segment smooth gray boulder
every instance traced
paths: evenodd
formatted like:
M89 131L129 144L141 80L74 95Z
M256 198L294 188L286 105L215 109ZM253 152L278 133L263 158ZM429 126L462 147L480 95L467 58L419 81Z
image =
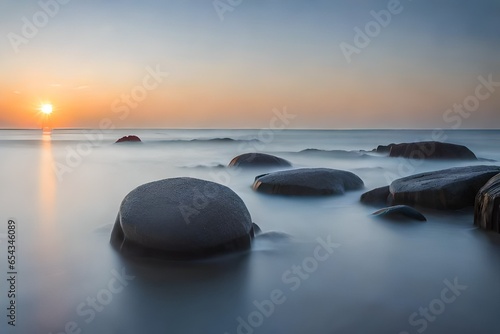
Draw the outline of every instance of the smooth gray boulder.
M261 175L256 177L252 188L257 191L272 194L295 195L329 195L342 194L346 191L351 190L357 190L363 188L364 184L360 178L351 172L325 168L305 168L275 172Z
M290 162L286 160L272 155L261 153L248 153L237 156L230 161L228 167L288 167L292 166Z
M245 250L250 248L253 236L253 227L250 215L244 203L239 196L226 186L203 180L184 177L160 180L142 185L131 191L123 200L111 235L111 244L124 255L154 257L158 257L170 259L192 259L206 257L214 254Z
M475 206L474 225L486 230L492 230L500 233L500 174L498 174L490 179L479 191L475 199Z
M392 182L389 188L390 192L389 200L390 205L399 204L417 205L435 209L459 209L474 205L476 195L488 180L500 172L500 167L496 166L486 166L476 166L460 167L418 174L399 179Z
M376 211L376 212L372 213L373 216L386 218L393 219L397 219L402 217L409 218L421 221L427 221L426 217L418 211L410 206L404 205L397 205L395 206L387 207Z
M389 186L384 186L386 187L382 187L371 190L362 194L360 198L361 203L369 205L377 206L380 205L387 205L390 201L390 193Z
M383 145L379 145L374 151L381 153L387 153L391 157L401 157L415 159L450 159L457 160L455 159L470 160L477 160L476 155L471 150L464 146L455 144L432 141L426 141L422 142L406 143Z

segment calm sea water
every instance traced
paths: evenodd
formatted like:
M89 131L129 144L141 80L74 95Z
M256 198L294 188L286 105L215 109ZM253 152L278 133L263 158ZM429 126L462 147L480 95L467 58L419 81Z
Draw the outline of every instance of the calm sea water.
M102 133L94 131L56 130L48 137L37 131L1 130L0 138L0 333L221 333L500 333L498 313L500 305L500 236L474 229L472 209L449 212L423 210L429 221L399 223L376 220L368 215L376 209L360 205L358 199L362 192L388 183L394 178L429 170L474 164L500 164L500 131L457 131L434 134L430 131L380 131L152 130L124 130ZM290 234L290 239L274 237L257 238L250 253L191 263L126 261L109 246L109 237L121 200L133 188L147 182L176 176L190 176L226 184L245 200L254 221L264 230ZM262 170L231 170L224 167L236 155L254 151L272 153L289 160L297 167L328 167L353 171L363 179L367 189L329 198L292 198L257 194L250 188L253 180ZM422 162L382 157L367 151L383 143L437 139L466 145L484 160L476 162ZM8 326L7 221L16 221L16 327ZM141 145L111 145L118 137L135 133L145 142ZM335 244L331 254L321 248L321 262L316 256L321 244L330 241Z

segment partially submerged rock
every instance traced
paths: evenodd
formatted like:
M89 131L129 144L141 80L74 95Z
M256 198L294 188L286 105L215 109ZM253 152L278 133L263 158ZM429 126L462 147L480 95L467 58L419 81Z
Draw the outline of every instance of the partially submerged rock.
M383 187L377 188L367 192L363 193L360 198L361 203L369 205L373 205L375 206L382 205L386 205L390 203L390 193L389 186L387 186Z
M389 201L392 204L402 204L417 205L430 208L439 209L458 209L474 205L476 195L481 188L491 178L500 172L500 167L496 166L486 166L476 166L460 167L418 174L399 179L392 182L389 188L390 192Z
M422 142L406 143L383 145L379 145L374 151L381 153L387 153L391 157L401 157L415 159L452 159L473 160L477 160L477 158L471 150L464 146L455 144L432 141L426 141Z
M497 175L490 179L479 191L475 199L475 208L474 225L486 230L492 230L500 233L500 174Z
M261 175L256 177L252 188L257 191L272 194L295 195L329 195L342 194L346 191L351 190L357 190L363 188L364 184L360 178L351 172L325 168L305 168L275 172Z
M230 189L217 183L191 178L184 177L160 180L142 185L131 191L123 200L111 235L111 244L123 254L135 256L160 257L170 259L192 259L204 257L219 253L233 252L249 249L253 235L253 227L250 215L245 205L239 196Z
M376 149L372 150L378 153L389 153L392 147L393 146L397 144L392 143L388 145L379 145Z
M140 138L138 136L132 135L127 135L129 136L125 136L117 140L115 143L132 142L136 143L141 142L142 142Z
M259 153L248 153L237 156L231 160L228 166L231 167L290 167L291 163L286 160L269 154Z
M378 210L371 214L374 216L392 219L397 219L402 217L409 218L421 221L427 221L426 217L418 211L410 206L404 205L398 205L394 206L388 207Z

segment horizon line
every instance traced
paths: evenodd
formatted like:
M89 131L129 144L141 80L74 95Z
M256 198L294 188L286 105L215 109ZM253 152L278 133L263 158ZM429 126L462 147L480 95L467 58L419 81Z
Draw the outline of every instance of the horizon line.
M108 132L126 130L251 130L258 131L262 130L281 131L436 131L440 130L445 131L499 131L500 128L468 128L456 129L434 128L295 128L281 129L259 128L245 128L241 127L235 128L181 128L183 127L175 128L159 128L149 127L127 128L128 127L111 129L90 128L82 127L70 127L66 128L54 128L50 131L71 130L99 130L103 132ZM24 130L33 131L44 131L40 128L4 128L0 127L0 131Z

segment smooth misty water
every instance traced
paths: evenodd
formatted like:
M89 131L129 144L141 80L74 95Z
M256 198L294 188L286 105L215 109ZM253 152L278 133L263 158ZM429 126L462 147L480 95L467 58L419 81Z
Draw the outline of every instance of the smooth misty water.
M262 170L230 170L223 167L236 155L254 150L273 153L291 161L298 167L329 167L353 171L363 179L367 190L387 184L390 179L420 172L470 164L465 162L410 162L361 152L381 144L432 139L432 131L286 131L276 132L248 130L123 130L106 133L103 140L88 140L82 131L55 131L50 138L36 131L0 130L0 250L0 283L1 333L6 330L6 232L9 217L17 222L18 258L17 326L11 333L62 333L67 323L75 322L82 333L238 333L238 317L259 321L254 302L269 299L274 289L282 292L281 302L253 333L417 333L425 328L426 333L500 333L498 314L500 303L500 236L474 229L472 209L450 212L423 210L428 222L395 222L376 220L368 216L376 209L360 205L357 199L364 190L327 198L290 198L257 194L251 188L252 181ZM133 188L146 182L175 176L189 176L225 183L243 198L254 220L265 231L290 233L292 240L269 237L255 239L252 252L202 262L182 263L126 261L109 246L109 235L122 199ZM466 145L482 158L500 161L500 131L446 131L446 141ZM303 279L288 270L314 255L318 237L341 245ZM438 303L447 280L455 280L468 287L450 304ZM114 273L123 271L134 276L119 293L108 293ZM133 133L143 138L144 145L111 145L118 137ZM409 322L409 315L431 304L438 314L427 320L418 313L413 327ZM95 312L86 304L98 295L105 305ZM59 176L53 169L68 163L71 170ZM86 155L80 159L67 153L78 148ZM298 152L310 148L329 151ZM475 164L500 164L492 161L480 161ZM205 140L229 137L236 140ZM241 328L240 333L252 332Z

